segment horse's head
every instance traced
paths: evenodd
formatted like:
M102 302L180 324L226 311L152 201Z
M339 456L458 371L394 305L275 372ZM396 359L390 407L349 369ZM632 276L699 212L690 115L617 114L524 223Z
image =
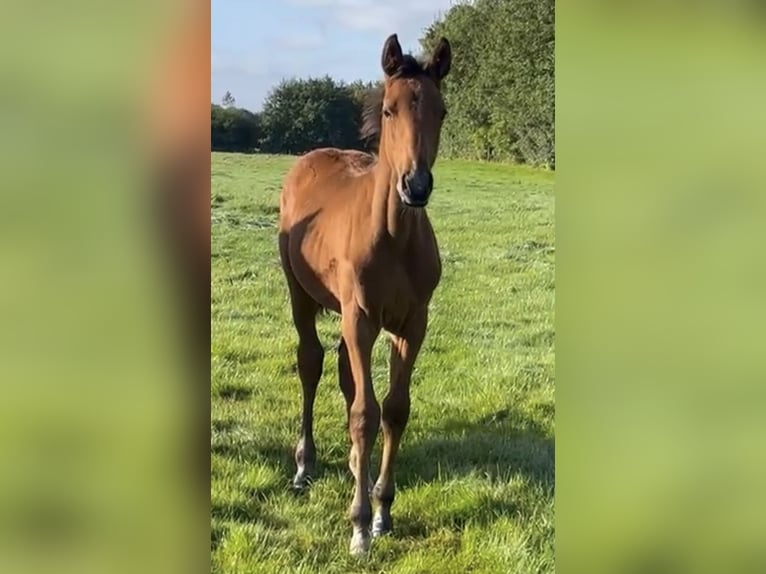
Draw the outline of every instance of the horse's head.
M386 41L383 48L381 62L385 77L378 109L372 111L380 117L379 130L379 157L390 166L396 177L396 187L402 202L411 207L422 207L427 204L433 185L431 170L437 157L441 128L447 112L441 93L441 81L449 72L451 61L451 49L448 41L442 37L429 59L422 61L417 60L412 56L403 54L396 34L392 34Z

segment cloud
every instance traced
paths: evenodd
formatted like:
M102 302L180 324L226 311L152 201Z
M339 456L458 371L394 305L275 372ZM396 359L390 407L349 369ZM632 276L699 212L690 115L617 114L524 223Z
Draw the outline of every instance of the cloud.
M214 74L236 74L246 76L261 76L269 72L266 62L262 58L252 57L224 57L211 54L211 72Z
M411 44L419 39L423 29L436 19L439 14L444 12L457 2L453 0L391 0L384 2L377 0L286 0L289 4L316 8L328 12L334 22L343 28L356 31L377 32L384 36L393 33L399 34L401 41Z
M320 32L312 33L289 33L281 35L275 41L276 47L281 50L304 50L322 48L328 41L320 29Z
M452 0L277 0L269 13L263 13L253 4L240 0L222 8L219 0L215 20L212 54L212 101L218 102L227 89L237 98L237 104L253 110L259 109L268 92L284 78L316 76L325 74L348 81L360 78L371 79L379 75L379 52L384 39L391 33L397 33L404 49L418 51L423 30L456 2Z

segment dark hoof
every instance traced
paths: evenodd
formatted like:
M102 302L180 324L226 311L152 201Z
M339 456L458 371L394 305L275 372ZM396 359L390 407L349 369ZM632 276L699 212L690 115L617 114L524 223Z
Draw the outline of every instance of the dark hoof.
M376 513L373 520L372 529L372 537L378 537L393 532L393 522L390 514L386 514Z
M309 489L313 481L309 475L305 472L298 472L293 479L292 485L294 490L299 491L303 491Z

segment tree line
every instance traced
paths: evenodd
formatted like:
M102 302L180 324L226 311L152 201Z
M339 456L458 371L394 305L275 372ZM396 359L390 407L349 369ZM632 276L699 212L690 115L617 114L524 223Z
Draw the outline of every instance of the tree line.
M453 53L452 68L442 87L449 114L443 127L440 151L446 157L516 162L555 167L554 134L554 0L476 0L475 2L455 5L425 31L419 43L425 53L430 53L440 36L450 39ZM211 105L212 150L295 154L326 146L367 150L369 145L358 137L362 110L366 95L376 83L358 81L347 85L326 76L318 78L284 80L271 91L258 114L236 107L230 94L226 95L224 105Z

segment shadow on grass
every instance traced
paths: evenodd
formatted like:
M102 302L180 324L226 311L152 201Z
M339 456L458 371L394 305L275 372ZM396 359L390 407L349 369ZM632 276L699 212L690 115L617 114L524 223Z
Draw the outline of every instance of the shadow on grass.
M476 420L447 419L433 422L433 426L412 438L405 437L397 459L395 479L398 493L435 483L444 483L470 476L485 476L491 483L504 482L517 475L534 488L539 487L553 495L555 478L554 465L555 443L550 431L541 423L512 409L500 409ZM266 512L260 507L264 501L280 493L290 492L298 496L305 496L306 492L295 491L289 486L296 466L293 460L294 445L250 440L214 444L213 451L219 455L245 461L263 461L279 472L284 480L266 489L247 491L246 502L213 506L213 518L243 522L258 522L277 529L286 528L287 522ZM462 503L458 500L440 509L438 521L417 515L395 512L396 537L427 538L436 527L462 530L468 521L488 523L499 517L525 514L524 501L517 500L514 489L499 488L488 490L479 497ZM345 456L323 456L322 444L318 444L318 459L315 481L334 475L349 476L349 497L352 485ZM374 456L373 469L378 470L382 438L379 433ZM545 421L552 412L552 406L539 414Z
M225 400L236 401L241 402L250 399L253 393L252 389L241 385L231 384L223 384L217 390L218 396Z
M397 458L396 484L400 489L437 480L446 480L479 473L493 481L519 472L525 479L551 490L554 484L555 442L549 432L537 421L531 420L510 409L502 409L474 421L450 419L441 422L418 438L408 440L406 434ZM248 461L260 460L278 469L287 488L295 471L293 456L294 444L249 440L227 441L212 445L212 452L224 457ZM346 457L323 458L322 445L318 444L318 457L315 481L328 474L348 474ZM382 434L379 433L374 456L376 467L382 444ZM546 408L543 414L550 414Z
M242 523L248 523L257 522L271 528L280 529L287 527L288 522L280 518L265 510L262 506L262 501L254 497L249 497L247 501L239 502L213 503L211 509L211 517L220 521L230 521Z
M518 473L526 479L547 489L552 489L554 485L554 439L539 422L524 417L510 409L502 409L475 421L447 419L424 436L412 441L404 440L398 456L396 482L401 489L419 483L456 478L478 473L494 481Z
M436 483L444 484L469 476L484 476L492 483L506 482L511 477L518 475L528 484L553 494L555 480L554 465L555 440L542 425L509 409L503 409L474 421L447 419L437 424L434 429L410 441L404 440L397 460L396 481L398 493ZM488 489L475 497L461 498L465 492L439 507L438 518L429 518L419 513L414 514L394 511L396 535L408 538L428 538L434 529L443 528L462 530L467 522L486 524L493 522L499 516L514 516L527 514L532 510L522 496L520 500L516 489Z
M215 551L227 534L229 529L226 525L214 523L211 527L211 551Z
M281 530L289 527L289 522L275 515L265 507L265 501L279 493L281 489L278 484L257 488L245 488L242 499L231 501L214 501L211 505L211 551L215 550L228 533L231 522L246 524L256 523L273 530Z
M224 457L249 462L262 461L270 466L278 468L280 472L285 478L285 486L295 471L295 464L293 460L293 446L264 441L258 441L249 438L244 440L233 440L227 438L211 445L211 453Z

